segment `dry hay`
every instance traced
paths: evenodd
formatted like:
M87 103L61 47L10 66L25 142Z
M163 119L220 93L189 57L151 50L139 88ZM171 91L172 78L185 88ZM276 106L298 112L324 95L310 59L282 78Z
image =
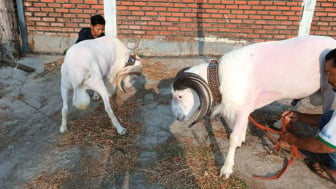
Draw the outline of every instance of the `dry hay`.
M36 79L46 76L47 74L59 72L61 68L62 63L63 65L64 58L63 58L56 60L56 61L45 64L44 65L44 71L34 76L34 79Z
M161 154L160 160L156 161L146 172L149 180L154 182L155 181L169 188L175 188L177 185L180 188L248 188L245 182L236 177L232 176L228 179L220 178L214 155L213 145L201 146L195 146L193 143L195 139L193 138L184 138L182 142L175 139L168 140L167 143L156 147L157 154Z
M24 188L27 189L45 188L50 189L56 189L61 188L61 184L65 182L70 179L72 175L70 172L63 170L62 170L53 175L47 175L47 173L45 172L41 172L41 174L30 182L26 184L25 184Z
M142 64L144 75L147 75L145 76L155 80L161 80L164 78L174 78L177 72L177 70L173 70L169 69L166 65L160 62L151 63L150 59L148 58L143 58L142 60Z
M84 116L72 121L68 122L68 132L62 135L62 137L57 146L60 151L67 151L74 147L84 148L84 153L86 153L86 149L97 149L93 151L101 152L98 157L100 161L97 161L97 157L90 157L80 153L80 169L74 172L70 172L73 176L73 178L80 178L81 183L87 183L91 180L102 180L115 174L119 174L126 171L134 169L137 155L137 148L135 145L135 138L141 134L142 128L136 120L132 118L140 112L140 104L131 99L126 101L117 100L113 101L113 96L111 98L113 109L123 127L127 128L127 134L123 136L118 135L109 118L105 110L102 102L93 112L88 113ZM64 179L59 179L56 177L47 177L42 174L32 181L38 180L45 184L50 183L51 188L55 182L59 185L66 184Z

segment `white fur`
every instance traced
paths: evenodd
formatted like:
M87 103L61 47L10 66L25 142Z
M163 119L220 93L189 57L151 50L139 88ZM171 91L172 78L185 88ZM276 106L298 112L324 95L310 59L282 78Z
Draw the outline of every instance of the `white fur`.
M116 92L116 74L123 71L130 71L133 69L141 69L141 62L139 58L136 62L134 66L124 67L130 55L130 51L116 38L106 36L91 40L86 40L72 46L67 52L61 70L61 93L63 102L62 113L62 123L60 127L60 132L63 133L67 131L68 98L70 90L73 89L73 105L79 109L86 109L90 102L90 98L85 89L91 89L95 91L94 98L97 99L96 91L100 96L104 103L105 109L113 125L119 134L126 134L126 129L122 127L112 110L110 105L109 96ZM134 75L126 76L124 82L126 87L132 86L133 80L129 79Z
M336 42L333 38L318 36L304 36L281 41L266 42L256 43L230 52L224 55L219 62L219 73L220 89L222 97L221 104L217 105L212 113L212 117L219 114L225 117L229 124L233 127L233 131L230 136L230 146L225 163L221 169L220 175L228 178L233 170L235 149L242 144L245 140L249 114L255 110L280 99L297 99L306 97L319 91L322 101L323 107L323 111L329 110L334 100L334 93L331 87L327 82L324 71L324 59L327 52L336 47ZM178 120L187 121L194 112L189 112L196 110L199 105L182 98L181 99L172 101L172 109L174 114ZM207 62L193 67L185 71L199 74L206 82L207 68ZM186 89L185 91L172 91L173 99L183 96L179 93L189 93ZM191 94L184 94L184 96L193 96L193 98L199 98L195 92Z

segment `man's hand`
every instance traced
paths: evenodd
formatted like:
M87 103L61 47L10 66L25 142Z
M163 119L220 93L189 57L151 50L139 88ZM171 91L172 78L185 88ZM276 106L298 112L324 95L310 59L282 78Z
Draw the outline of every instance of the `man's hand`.
M290 111L288 110L282 113L282 117L286 119L287 121L288 122L295 123L299 121L300 119L299 117L300 113L295 111Z
M285 133L281 135L279 139L279 143L281 147L288 148L290 148L291 145L294 145L295 139L296 138L293 134L289 133Z

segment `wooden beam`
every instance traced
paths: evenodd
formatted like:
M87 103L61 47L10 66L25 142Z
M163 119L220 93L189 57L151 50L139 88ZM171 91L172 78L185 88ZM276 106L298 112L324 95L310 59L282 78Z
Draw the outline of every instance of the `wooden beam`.
M30 73L35 71L35 68L33 68L29 66L24 65L17 62L6 60L1 60L0 66L2 64L6 66L8 66L19 69L26 72Z

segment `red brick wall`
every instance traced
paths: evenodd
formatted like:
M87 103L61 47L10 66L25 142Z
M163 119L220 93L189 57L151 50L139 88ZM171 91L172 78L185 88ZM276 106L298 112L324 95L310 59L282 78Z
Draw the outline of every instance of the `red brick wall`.
M282 39L288 38L297 35L302 13L302 0L117 0L117 30L119 38L152 39L156 39L174 41L186 40L204 36L208 37L227 38L234 40L244 40L253 42ZM76 36L81 27L88 27L90 16L96 14L103 14L103 0L25 0L24 3L28 35L36 33L47 35L54 35L67 37L72 36ZM317 4L311 30L311 34L325 35L336 37L336 0L317 0Z
M312 34L321 35L331 36L335 38L336 38L336 0L317 0L314 17L313 20L311 27Z

